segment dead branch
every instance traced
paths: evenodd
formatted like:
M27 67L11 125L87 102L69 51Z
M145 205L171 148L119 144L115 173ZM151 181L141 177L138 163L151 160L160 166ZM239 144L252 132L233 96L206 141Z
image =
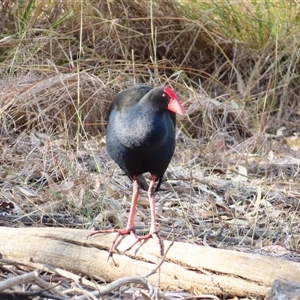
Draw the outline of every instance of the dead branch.
M4 259L16 260L22 263L39 263L51 265L78 274L92 276L100 276L107 281L113 281L119 278L131 276L144 276L153 270L160 261L158 246L152 240L128 252L119 254L115 252L114 257L115 263L111 260L107 263L107 251L114 237L114 234L101 235L87 239L89 232L85 230L81 230L54 228L8 228L2 227L0 231L0 252ZM162 289L166 288L174 290L182 289L199 293L265 296L276 278L284 278L295 281L300 277L300 268L299 264L276 258L266 257L259 255L193 245L185 243L176 242L169 250L165 261L161 268L159 286ZM127 248L131 243L131 237L125 237L117 247L121 251ZM158 275L154 274L148 279L150 284L157 285ZM165 242L166 248L170 244L169 240Z

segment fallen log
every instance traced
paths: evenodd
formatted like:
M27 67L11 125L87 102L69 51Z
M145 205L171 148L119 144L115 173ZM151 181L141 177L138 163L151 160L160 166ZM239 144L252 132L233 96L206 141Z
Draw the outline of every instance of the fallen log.
M116 234L101 234L86 239L90 231L73 229L57 228L16 228L0 227L0 254L3 258L17 261L21 263L32 262L54 266L77 274L100 277L107 281L111 281L128 276L145 276L153 271L160 261L159 248L154 240L150 240L144 244L124 253L114 253L114 260L107 261L109 248ZM160 274L156 273L148 278L149 282L155 285L159 284L159 288L174 290L182 289L197 294L223 294L238 296L250 296L265 297L268 293L274 280L278 278L294 281L298 281L300 277L300 264L277 258L267 257L260 255L200 246L178 242L173 242L160 269ZM125 236L117 246L118 250L122 251L132 244L132 236ZM166 250L170 245L171 241L164 241Z

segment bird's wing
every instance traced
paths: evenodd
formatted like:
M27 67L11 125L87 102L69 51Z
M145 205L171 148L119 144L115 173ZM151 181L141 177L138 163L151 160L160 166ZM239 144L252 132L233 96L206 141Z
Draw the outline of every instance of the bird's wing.
M135 86L127 89L123 91L116 95L116 96L111 103L108 109L107 118L108 119L111 112L113 110L121 112L123 110L129 107L133 106L141 100L152 88L153 87L145 86Z

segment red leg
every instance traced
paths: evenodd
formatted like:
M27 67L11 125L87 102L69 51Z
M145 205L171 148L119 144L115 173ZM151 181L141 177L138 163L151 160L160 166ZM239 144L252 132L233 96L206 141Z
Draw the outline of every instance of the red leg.
M146 240L152 237L153 238L159 243L160 247L160 252L162 256L164 252L164 247L162 238L159 235L156 224L156 219L155 198L155 185L156 177L155 175L151 175L150 185L149 186L148 193L149 203L150 205L151 219L150 231L148 235L143 236L136 238L136 240L130 247L125 250L126 251L130 250L134 245L143 240Z
M155 199L155 183L156 177L155 175L151 175L151 178L149 187L148 192L148 196L150 207L151 215L151 219L150 234L152 234L157 233L156 218Z
M135 216L137 203L139 195L139 187L138 178L137 176L133 176L133 190L131 204L129 216L126 228L128 230L132 230L130 231L134 232L134 218Z
M115 249L115 245L120 236L128 234L132 234L135 238L135 242L129 247L125 251L129 250L135 245L141 241L146 240L152 237L159 243L160 247L160 252L162 256L164 252L164 247L162 238L159 235L157 230L156 221L155 196L155 186L156 176L151 174L150 186L149 184L148 195L149 200L151 215L151 221L150 230L149 234L145 235L146 236L137 237L135 233L134 220L139 193L139 189L138 178L137 176L133 176L133 189L131 205L128 221L127 225L125 229L117 229L99 230L92 233L87 237L89 237L99 233L111 233L116 232L117 234L109 250L109 257L111 257L114 249Z
M111 257L116 243L120 236L122 236L128 234L132 234L136 239L134 224L134 220L139 193L139 189L138 178L137 176L133 176L133 190L131 204L129 216L126 228L124 229L115 229L99 230L95 231L88 236L88 237L101 233L111 233L116 232L117 234L109 250L109 257Z

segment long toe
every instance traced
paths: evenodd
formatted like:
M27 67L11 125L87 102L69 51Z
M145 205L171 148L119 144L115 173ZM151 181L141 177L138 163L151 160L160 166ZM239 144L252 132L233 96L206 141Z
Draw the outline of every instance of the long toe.
M164 244L163 240L158 233L159 232L154 232L153 234L152 232L152 237L156 240L159 245L160 249L160 253L162 257L164 254Z
M154 238L158 243L160 247L160 253L163 257L164 253L164 245L163 240L158 233L159 232L153 232L155 233L150 233L146 235L137 237L136 238L135 242L129 247L125 250L125 252L130 250L134 246L138 243L142 241L145 241L151 238Z
M109 252L108 259L113 256L113 252L115 248L115 246L119 238L120 237L124 235L131 234L136 238L135 229L133 228L127 229L129 228L125 228L123 229L115 229L99 230L95 231L90 234L89 234L87 238L102 233L117 233L116 237L115 237L109 250Z

